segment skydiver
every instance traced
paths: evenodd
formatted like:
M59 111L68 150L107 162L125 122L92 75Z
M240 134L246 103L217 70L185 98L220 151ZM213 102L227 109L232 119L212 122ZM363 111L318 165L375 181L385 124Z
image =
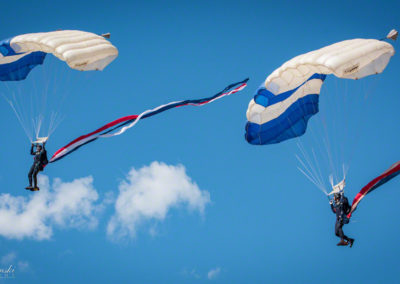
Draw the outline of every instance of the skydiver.
M30 185L25 188L28 190L34 191L38 191L39 189L37 186L37 175L39 171L43 171L44 167L47 165L48 161L47 157L47 153L45 149L45 142L43 142L43 146L39 144L36 145L36 151L33 151L35 144L32 143L31 146L30 154L34 156L34 162L32 165L28 174L29 184ZM34 185L32 188L32 178L33 177Z
M350 245L348 246L353 247L354 239L347 237L344 233L342 228L344 224L348 224L349 220L346 215L350 213L351 207L349 204L348 200L344 195L343 193L335 193L334 196L333 201L331 198L330 203L332 211L336 214L335 233L336 236L340 237L340 242L336 245L341 246L345 246Z

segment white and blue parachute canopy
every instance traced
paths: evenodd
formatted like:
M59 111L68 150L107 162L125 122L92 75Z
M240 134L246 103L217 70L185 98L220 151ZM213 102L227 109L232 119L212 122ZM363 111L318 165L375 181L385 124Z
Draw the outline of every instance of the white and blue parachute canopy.
M46 54L49 52L61 60L66 62L70 68L82 71L97 70L102 70L118 56L118 49L103 37L89 32L74 30L62 30L50 32L24 34L0 41L0 81L15 81L24 80L32 69L38 65L43 64Z
M332 74L340 78L353 79L360 79L367 76L380 73L384 70L394 52L393 46L386 42L373 39L353 39L336 43L317 50L300 55L288 61L269 75L263 84L258 88L254 97L250 102L246 113L247 119L245 138L249 143L257 145L278 143L305 134L309 118L317 113L320 90L327 75Z

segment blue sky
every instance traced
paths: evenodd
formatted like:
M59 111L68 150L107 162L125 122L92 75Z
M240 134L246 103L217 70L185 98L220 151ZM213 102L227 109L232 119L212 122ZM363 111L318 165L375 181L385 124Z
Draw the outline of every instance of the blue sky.
M338 248L334 230L334 218L326 198L297 169L298 139L271 146L253 147L244 140L245 112L255 90L269 74L287 60L299 54L342 40L354 38L383 38L391 28L399 29L399 1L221 1L74 1L62 2L49 1L3 4L0 14L3 24L1 39L25 33L67 29L79 29L97 33L112 32L111 42L119 49L119 57L102 72L83 74L64 70L57 80L69 92L62 109L65 118L47 145L49 155L74 138L121 116L132 114L175 100L211 96L230 83L250 77L249 85L244 91L201 108L190 107L180 108L143 121L123 135L95 142L64 159L48 166L41 178L43 189L37 196L24 190L31 161L28 142L9 106L2 99L0 126L3 131L0 178L2 211L6 203L21 207L15 211L27 214L14 228L12 218L0 220L0 267L16 266L15 279L2 279L3 283L72 283L201 283L205 282L236 283L334 283L338 281L367 283L399 283L398 241L400 216L398 201L399 179L394 180L364 199L344 231L357 240L353 248ZM396 54L379 79L344 83L329 77L322 89L320 112L308 125L318 137L318 124L324 118L337 128L333 142L345 149L345 162L349 163L346 192L350 199L368 182L399 159L398 143L400 136L397 116L400 103L397 88L400 64ZM119 206L119 200L134 192L142 194L143 199L130 196L137 202ZM320 141L308 133L300 141L307 147ZM338 98L343 94L349 97L344 107ZM362 98L365 88L373 90L366 100ZM168 193L164 199L157 190Z

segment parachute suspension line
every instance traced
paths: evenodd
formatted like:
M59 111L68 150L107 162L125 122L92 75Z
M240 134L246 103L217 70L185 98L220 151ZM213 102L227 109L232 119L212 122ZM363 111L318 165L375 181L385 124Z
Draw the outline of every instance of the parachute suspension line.
M339 126L337 122L340 117L341 110L337 99L337 95L331 93L328 88L324 90L324 98L328 101L327 105L332 107L333 111L333 117L330 117L329 120L331 122L329 126L328 125L326 117L325 112L321 112L320 121L321 132L322 146L324 150L324 157L328 160L327 165L334 181L338 183L338 169L337 165L339 160L338 155L340 151L333 147L331 140L342 139L339 134L337 126ZM336 94L339 89L337 80L335 80ZM339 142L334 143L333 141L334 145L341 144L339 140Z
M336 182L343 180L346 176L339 177L340 172L340 168L344 168L344 163L347 159L346 158L346 150L345 145L347 144L341 141L346 137L350 137L349 133L350 127L349 123L346 123L350 120L349 117L350 112L348 108L349 106L348 98L349 92L349 80L344 80L344 86L340 92L337 86L336 93L336 97L342 99L340 103L340 99L335 101L342 116L340 121L335 120L335 123L338 122L336 126L336 140L335 144L338 144L337 151L336 162L337 178ZM335 78L335 81L338 82L338 78ZM344 133L344 136L340 135L340 133ZM340 139L337 138L340 136ZM338 86L338 84L335 85Z
M50 87L50 84L51 80L55 80L56 79L51 79L47 74L47 73L46 68L41 67L41 69L43 81L42 85L45 87L41 90L41 94L39 96L42 100L41 108L39 112L39 116L40 114L44 119L48 120L48 115L47 111L48 107L48 99ZM49 138L49 133L52 121L52 117L50 117L49 126L48 124L47 129L45 136ZM55 72L54 68L53 68L51 60L48 68L47 69L51 69L49 71L54 74ZM39 137L39 133L37 133L37 140Z
M55 122L57 114L58 113L52 112L50 118L48 130L47 135L48 138L53 131L54 131L53 129Z
M330 150L332 155L332 161L334 169L335 179L335 184L342 180L339 176L341 165L345 158L344 147L343 138L340 134L343 128L343 124L339 120L346 116L346 110L344 106L346 94L348 93L348 85L346 80L344 80L345 84L345 87L339 91L338 83L338 79L335 77L336 94L331 98L336 109L335 114L333 118L333 132L330 133L332 137L329 137ZM347 123L345 123L344 130L345 132ZM336 150L333 145L337 145ZM327 134L329 130L326 128ZM342 99L336 99L340 97Z
M35 77L37 76L32 76L26 80L31 80L32 87L27 92L27 94L21 94L20 98L28 96L30 100L30 112L27 113L30 118L30 122L32 126L34 138L32 139L36 140L39 138L45 116L43 109L46 103L43 99L43 91L39 91L39 89ZM30 75L37 75L34 73Z
M337 173L333 156L333 151L332 146L330 142L332 138L331 138L329 134L327 122L325 112L321 112L319 118L319 126L321 130L321 135L318 135L319 139L318 141L316 137L318 136L314 135L314 140L316 145L321 145L321 150L323 159L328 159L328 164L329 170L334 176L337 180ZM332 128L333 130L335 125L336 115L339 110L335 104L331 102L332 99L328 92L325 91L324 98L329 101L329 105L334 107L334 115L332 119L333 123ZM321 140L322 138L322 144Z
M342 101L343 101L341 105L343 116L344 117L346 122L349 121L349 114L348 107L349 103L347 99L349 94L348 87L349 89L349 85L347 80L344 80L345 85L344 88L344 93L342 94L338 94L339 90L336 90L338 95L343 98ZM338 141L339 146L339 150L338 155L339 153L338 163L338 167L341 162L343 168L343 166L346 158L345 147L345 143L339 143L342 141ZM349 123L344 123L343 122L339 125L341 125L344 130L345 137L349 137L350 132L350 128ZM335 81L338 81L337 77Z
M11 89L9 84L6 82L4 82L7 88L10 95L8 101L11 102L11 107L13 110L26 134L30 141L33 141L33 129L29 126L31 126L31 121L23 102L22 93L21 89L19 86L14 90Z
M365 80L362 80L363 91L360 87L358 92L363 92L363 94L360 94L363 99L361 100L362 104L361 106L361 110L365 112L365 109L368 104L369 99L371 98L371 94L375 93L376 90L380 81L381 75L380 77L379 74L373 78L365 78L373 82L368 82L364 79ZM356 118L354 130L353 134L354 145L358 145L360 143L361 135L362 116L357 114ZM355 155L355 151L351 151L347 162L347 166L346 173L347 173L352 164L353 159Z
M318 162L317 156L315 152L314 148L311 148L311 154L308 153L301 140L302 138L299 137L296 142L298 148L299 148L301 155L295 155L302 167L297 167L300 172L305 176L320 190L326 195L328 194L321 172L320 166ZM313 138L316 142L316 136L312 127L309 131L310 131ZM318 111L314 105L314 113L317 113ZM293 122L288 118L290 123ZM314 144L319 146L319 143ZM303 90L303 96L305 91Z
M329 102L328 106L329 106L334 110L333 113L329 119L329 126L323 114L324 119L321 119L321 124L323 127L323 144L326 150L330 172L329 178L331 186L344 179L345 173L343 172L343 177L339 177L341 168L342 170L345 166L344 162L347 161L346 156L345 141L346 137L350 137L350 124L347 122L351 121L348 116L349 112L349 104L348 99L349 93L348 88L349 90L348 80L339 81L338 77L332 76L334 83L334 87L332 91L328 88L324 90L324 96ZM340 85L339 82L343 82L344 86Z
M318 114L318 119L317 128L313 127L308 128L309 135L316 148L306 149L300 137L297 140L297 145L300 151L300 155L296 155L297 160L299 161L302 167L298 167L299 171L304 175L325 194L328 194L327 186L329 183L325 183L322 173L323 172L321 161L326 160L325 166L332 174L330 183L339 183L339 174L340 168L344 169L343 159L342 159L344 152L342 147L341 151L337 151L337 147L333 148L337 143L332 144L332 139L340 139L339 135L332 135L332 131L338 133L338 126L337 119L341 118L340 114L343 110L339 104L341 100L345 100L346 98L342 98L338 101L335 96L330 95L325 89L323 98L329 101L327 105L332 107L334 116L329 122L334 124L328 127L326 116L323 111ZM336 87L337 92L340 87ZM316 114L317 109L313 110ZM335 79L336 86L338 82ZM341 147L343 144L339 143Z
M338 174L337 162L340 158L339 159L340 153L340 147L344 143L339 143L338 138L340 132L338 128L339 123L339 119L343 116L343 108L340 108L341 99L337 99L339 95L338 81L335 79L335 92L333 96L331 94L330 98L333 103L329 104L334 107L334 113L332 118L329 119L333 122L329 127L327 123L325 124L326 142L329 145L330 155L331 170L333 174L335 179L335 184L339 181ZM328 95L332 93L327 92ZM336 146L336 150L334 147L332 146ZM339 137L342 139L344 137Z
M53 133L56 129L61 123L63 121L64 117L60 115L60 114L56 112L52 112L51 114L48 131L47 134L48 139Z
M69 86L71 70L64 72L65 66L55 58L52 57L47 60L46 68L39 66L37 71L41 74L32 73L39 79L34 81L35 92L33 97L37 99L35 102L30 103L33 108L32 113L35 117L33 129L35 129L36 139L43 135L49 138L63 121L64 117L60 114L60 110L63 105L68 93L65 89L59 86ZM61 83L61 78L68 83ZM42 86L39 89L38 86Z
M43 116L41 115L38 116L33 118L32 119L33 126L35 137L35 139L38 139L39 137L40 131L42 124L43 120Z
M48 109L44 110L48 124L46 130L46 137L50 137L62 122L64 120L65 116L60 113L61 108L64 104L69 92L64 88L60 88L60 86L70 86L71 80L71 73L74 71L67 69L64 73L63 71L65 67L63 64L61 67L59 60L49 60L47 68L42 68L42 78L44 82L45 87L43 95L43 106L47 108L49 102L49 98L54 98L51 102L52 110L50 114ZM61 78L63 78L64 83L61 85ZM83 72L82 75L86 75L87 72ZM54 94L50 94L51 91Z
M314 149L312 147L313 158L315 159L311 159L300 138L298 139L297 140L297 145L300 151L303 158L302 160L297 154L296 157L305 169L313 179L315 181L314 184L318 184L317 187L326 193L327 191L324 185L324 184L320 169L319 170L319 165L317 161Z
M321 166L319 162L318 161L317 156L313 147L311 149L313 156L315 165L318 170L320 183L324 188L325 190L326 195L327 193L327 192L322 174L321 170ZM311 133L312 139L313 141L318 141L317 143L312 143L315 145L321 145L318 140L317 140L317 136L319 136L313 128L311 128ZM324 117L320 112L318 120L320 121L325 118ZM319 152L326 156L326 148L325 151L322 151L322 149L319 149ZM306 152L305 147L303 147L303 151ZM316 112L319 110L314 109L314 112ZM315 106L312 107L315 108Z
M323 124L324 128L323 129L325 137L322 140L323 144L325 148L325 151L327 155L331 173L334 175L336 181L337 179L337 174L333 159L331 145L329 141L329 137L326 122L325 124L325 120Z
M32 135L26 126L26 125L23 121L23 120L17 110L12 101L7 98L3 93L1 93L3 97L10 106L17 118L17 119L19 122L30 142L33 142Z
M303 159L296 154L295 156L300 163L303 168L299 167L297 167L301 173L305 176L318 188L327 195L327 191L321 179L318 175L312 163L307 154L300 142L300 143L296 143L301 152L303 156Z
M32 105L36 105L37 107L34 111L33 115L36 116L35 121L36 125L33 126L36 130L36 139L37 139L41 136L40 132L42 128L43 121L47 121L47 115L46 110L48 107L48 100L49 86L50 82L46 77L46 73L45 68L42 67L44 66L39 66L40 71L39 69L38 71L42 73L40 81L44 81L43 82L39 82L41 86L43 86L44 87L39 89L37 85L36 80L34 80L35 91L34 97L37 98L36 104L32 104Z
M343 174L343 179L345 179L346 178L349 167L350 166L346 166L343 162L342 166Z
M318 162L318 160L315 153L314 149L312 147L312 150L314 161L317 167L319 176L320 184L324 185L323 180L320 166Z
M326 189L315 181L312 177L311 177L304 171L303 170L301 167L297 167L298 170L308 179L319 189L326 195L328 195ZM299 160L300 162L302 161L298 158L297 154L296 156Z

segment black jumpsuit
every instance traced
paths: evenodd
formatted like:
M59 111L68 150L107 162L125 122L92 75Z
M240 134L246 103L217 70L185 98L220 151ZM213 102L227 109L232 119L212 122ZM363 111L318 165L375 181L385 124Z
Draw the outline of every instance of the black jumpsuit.
M30 169L29 174L28 172L29 185L32 186L32 176L33 178L34 184L34 188L38 187L37 186L37 176L38 172L43 170L44 166L48 163L47 157L47 153L45 149L44 144L41 151L38 151L34 152L33 149L34 145L31 146L30 154L35 156L34 157L34 162Z
M336 214L335 233L335 235L339 237L343 240L349 241L350 240L344 233L342 228L344 224L348 224L349 223L349 219L347 218L347 214L351 211L351 207L349 204L348 199L344 196L342 195L338 203L334 202L331 205L332 212Z

